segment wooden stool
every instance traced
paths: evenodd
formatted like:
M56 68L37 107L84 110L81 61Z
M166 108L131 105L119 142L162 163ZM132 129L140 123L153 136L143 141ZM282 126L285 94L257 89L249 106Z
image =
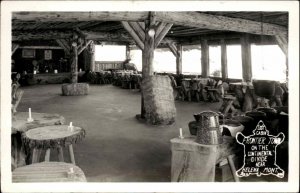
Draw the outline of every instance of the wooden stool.
M58 157L59 161L64 162L64 159L62 147L68 146L70 158L71 162L75 165L75 161L72 144L77 142L85 136L85 130L79 127L73 126L72 130L66 125L56 125L52 126L49 126L32 129L24 133L22 137L26 148L33 150L32 157L32 163L38 162L41 154L41 150L46 150L45 157L45 161L50 161L50 149L57 149L58 153Z
M79 182L86 182L86 178L82 170L78 167L72 164L59 162L44 162L40 163L37 163L17 168L12 173L12 183L25 182ZM73 170L73 173L69 171Z
M225 115L227 115L227 114L229 111L230 109L233 113L234 112L237 110L233 107L233 103L235 99L236 101L236 97L230 95L226 95L228 96L223 97L223 101L222 105L219 110L219 111Z

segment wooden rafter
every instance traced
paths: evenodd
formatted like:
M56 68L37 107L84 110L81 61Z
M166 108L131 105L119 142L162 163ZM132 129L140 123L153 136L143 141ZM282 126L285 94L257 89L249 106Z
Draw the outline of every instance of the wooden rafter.
M67 55L71 54L70 53L70 47L67 42L67 40L63 39L56 39L56 41L59 45L59 46L63 48Z
M90 40L86 42L84 46L81 47L78 51L78 55L91 44L89 43L92 43L92 40Z
M287 28L277 25L267 23L263 23L264 29L261 30L262 23L254 21L244 19L213 15L204 13L194 12L157 12L156 16L158 21L169 23L177 24L185 26L201 28L217 30L230 31L242 32L255 34L272 35L287 35Z
M164 28L163 28L159 34L157 34L157 37L155 39L155 47L157 47L161 41L165 36L171 28L173 24L167 23L169 24L166 24Z
M275 39L278 45L286 56L288 55L288 41L286 36L283 36L277 35L276 34Z
M136 22L129 22L129 24L139 37L142 42L144 42L145 38L145 32L143 28Z
M12 44L12 51L11 55L13 55L15 51L19 48L19 44L13 43Z
M124 27L126 30L132 37L136 43L138 47L142 50L144 50L144 43L139 37L135 31L129 24L128 22L123 21L121 22Z

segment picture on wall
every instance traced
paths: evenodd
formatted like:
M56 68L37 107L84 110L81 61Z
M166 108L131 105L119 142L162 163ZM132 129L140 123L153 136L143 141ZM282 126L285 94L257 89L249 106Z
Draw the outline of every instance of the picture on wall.
M52 58L52 51L50 50L45 50L44 53L45 60L51 60Z
M34 58L35 56L35 50L33 49L23 49L22 52L22 57L25 58Z

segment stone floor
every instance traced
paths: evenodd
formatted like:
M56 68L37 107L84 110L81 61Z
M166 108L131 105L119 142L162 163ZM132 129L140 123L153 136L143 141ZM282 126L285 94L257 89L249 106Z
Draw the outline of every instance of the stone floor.
M23 87L24 93L23 97L17 111L27 111L30 106L33 112L50 113L57 113L65 117L66 123L73 122L73 125L83 127L86 131L86 137L74 146L74 152L77 165L85 172L88 182L170 182L171 160L170 139L178 136L179 132L179 128L183 128L183 135L189 135L188 126L188 122L193 120L193 113L208 110L217 111L221 104L220 103L188 102L176 101L177 114L176 121L172 126L156 126L146 125L137 121L135 115L140 113L140 93L136 90L131 90L123 89L109 85L90 85L90 91L88 96L61 96L61 85L37 85L35 86ZM51 159L56 160L58 156L52 151ZM69 161L66 153L65 160Z

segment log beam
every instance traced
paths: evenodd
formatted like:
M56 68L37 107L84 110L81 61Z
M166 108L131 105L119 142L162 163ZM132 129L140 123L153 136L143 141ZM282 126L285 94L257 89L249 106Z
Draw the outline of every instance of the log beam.
M72 54L71 61L71 83L77 83L78 81L78 71L77 73L78 69L77 70L78 66L78 47L76 42L73 42L71 46L72 47L72 51L71 56Z
M177 75L182 74L182 46L181 44L177 44L176 48L177 48L176 64L176 73Z
M201 66L202 76L203 78L207 78L209 75L209 47L207 42L208 41L204 39L204 40L201 41Z
M175 43L168 42L167 45L168 47L175 57L177 57L177 53L178 55L177 50L177 49L175 45L173 44Z
M12 56L19 47L19 44L13 43L12 44L12 52L11 54Z
M136 43L138 47L142 50L144 50L144 43L139 37L134 30L129 24L128 22L123 21L121 22L126 31L129 33Z
M225 42L224 38L223 40L222 38L220 42L221 44L221 64L222 78L224 82L227 78L228 80L228 73L227 58L227 48Z
M242 57L242 63L243 79L245 82L253 80L252 79L252 72L251 55L251 45L249 41L249 35L247 34L245 34L245 36L241 38Z
M27 12L24 11L20 12L14 12L12 15L12 20L16 21L26 21L49 22L70 22L91 21L143 21L148 18L148 12L113 12L109 11L95 12Z
M287 37L278 35L274 36L276 41L278 45L286 56L287 58L288 52L288 41Z
M12 31L12 41L32 40L40 39L43 40L47 40L66 39L71 38L73 33L72 31L55 31L52 30L48 31L41 32L35 31Z
M56 41L60 47L64 49L65 53L68 55L70 55L70 48L68 44L67 46L67 41L63 39L56 39Z
M89 46L90 43L92 43L92 40L90 40L86 42L84 46L83 45L79 51L78 49L78 55Z
M143 28L136 22L129 22L129 24L138 36L143 43L145 39L145 32Z
M217 30L228 31L232 31L264 35L287 35L288 29L284 27L275 24L263 23L264 29L262 31L261 27L262 23L254 21L244 19L213 15L205 13L193 12L157 12L157 21L192 27L208 29Z
M171 28L173 24L167 23L169 24L166 24L164 28L163 28L159 34L156 34L155 39L155 47L157 47L168 32Z
M90 57L89 55L90 63L89 61L90 67L88 68L92 71L95 71L95 46L94 42L91 42L89 45L88 52L89 50Z

